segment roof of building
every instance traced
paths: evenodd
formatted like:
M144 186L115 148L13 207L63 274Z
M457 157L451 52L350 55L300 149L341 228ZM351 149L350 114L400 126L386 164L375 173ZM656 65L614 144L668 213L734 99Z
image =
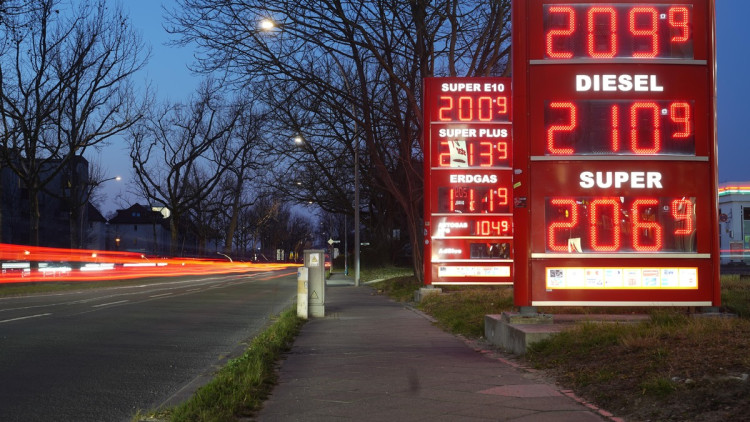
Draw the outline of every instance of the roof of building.
M90 202L87 203L87 208L88 218L89 222L99 222L106 223L107 221L105 218L97 208Z
M135 204L128 208L117 210L117 215L109 220L109 224L148 224L161 223L166 220L160 212L154 211L149 207L141 204Z

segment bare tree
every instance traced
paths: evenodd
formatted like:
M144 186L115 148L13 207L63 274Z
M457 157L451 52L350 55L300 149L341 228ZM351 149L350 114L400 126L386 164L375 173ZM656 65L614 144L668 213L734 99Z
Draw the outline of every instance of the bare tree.
M140 112L133 99L130 77L143 67L148 54L141 41L119 9L112 9L105 0L83 1L76 10L61 10L62 1L42 0L28 3L17 2L24 12L5 16L10 22L0 27L0 41L5 54L0 55L0 114L2 129L0 151L3 161L20 179L28 193L30 222L30 244L39 244L39 193L73 160L80 156L89 148L100 146L113 136L126 130L140 117Z
M241 99L229 104L219 93L214 82L206 81L201 86L197 94L186 104L167 104L131 130L131 155L139 194L151 203L165 206L170 210L171 252L173 256L180 241L180 226L190 214L191 210L198 207L218 185L229 166L236 162L241 149L231 147L241 117L247 108Z
M256 172L267 167L268 164L260 150L263 117L249 111L240 118L239 129L236 133L237 139L234 144L236 160L228 166L222 190L224 194L221 203L224 216L227 223L225 228L223 250L225 254L231 253L242 209L253 204L255 200L251 200L247 187L254 180L259 179Z
M371 195L389 195L398 206L412 245L414 270L422 278L422 163L421 90L423 77L439 75L505 75L508 70L510 0L473 1L443 0L435 2L418 1L262 0L178 0L178 6L171 12L172 30L181 35L180 43L197 43L203 50L197 67L207 72L225 71L230 79L240 84L265 83L270 87L267 101L271 110L277 110L286 120L279 119L281 139L290 138L301 132L306 140L325 139L322 147L332 151L339 160L321 159L321 149L309 147L306 158L296 161L327 179L338 179L339 190L327 197L338 203L351 200L341 183L350 181L333 173L336 168L353 168L350 153L362 143L363 162ZM266 32L259 30L258 23L263 18L275 20L275 29ZM329 208L347 209L346 202ZM314 191L308 190L308 197L317 199ZM328 134L322 138L309 134Z

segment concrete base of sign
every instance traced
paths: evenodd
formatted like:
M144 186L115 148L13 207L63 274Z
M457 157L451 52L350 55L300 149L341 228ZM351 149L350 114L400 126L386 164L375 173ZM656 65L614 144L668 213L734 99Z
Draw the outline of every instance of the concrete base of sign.
M580 322L620 322L625 323L642 321L650 319L649 315L603 315L599 314L579 315L558 315L538 314L529 316L514 312L505 312L499 315L485 315L485 337L490 343L516 354L524 354L530 345L542 340L571 327Z
M418 290L414 292L414 302L420 303L424 297L434 294L438 294L442 293L442 289L430 286L428 287L423 287Z

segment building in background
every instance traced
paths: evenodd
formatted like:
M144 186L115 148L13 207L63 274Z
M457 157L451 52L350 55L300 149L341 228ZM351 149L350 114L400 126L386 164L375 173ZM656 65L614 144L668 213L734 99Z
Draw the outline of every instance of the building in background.
M162 212L154 210L148 206L135 204L126 209L116 210L116 216L108 221L109 231L108 240L106 249L141 253L151 255L165 255L169 253L170 245L170 238L169 221Z
M87 239L93 235L88 230L96 226L97 230L102 230L101 224L106 224L100 213L89 201L91 186L89 179L89 162L83 157L77 156L70 160L60 169L62 160L47 160L41 170L40 179L45 179L56 171L49 182L38 192L39 210L39 246L66 248L88 246ZM20 177L4 165L0 173L1 202L0 207L2 222L0 226L2 243L18 244L25 245L30 243L30 193ZM90 215L94 219L99 221L90 221Z
M750 182L731 182L719 184L719 223L721 258L721 265L745 265L750 264Z

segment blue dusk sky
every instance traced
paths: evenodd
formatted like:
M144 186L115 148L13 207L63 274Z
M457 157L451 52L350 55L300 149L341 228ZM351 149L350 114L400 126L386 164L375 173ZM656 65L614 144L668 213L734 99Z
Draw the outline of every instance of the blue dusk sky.
M741 127L750 121L750 115L746 106L750 96L750 43L741 32L746 30L746 16L750 16L750 0L716 0L716 23L718 112L719 182L750 181L750 137ZM123 9L130 15L133 25L142 35L145 42L151 46L152 54L144 72L136 77L142 82L149 81L157 91L159 100L181 101L187 99L198 85L200 77L192 74L188 68L193 60L193 51L189 48L179 48L167 46L170 36L163 28L164 19L162 5L170 8L174 6L174 0L123 0ZM116 139L111 147L107 148L99 158L109 177L122 176L122 182L109 181L105 187L106 199L101 209L105 213L130 204L134 199L126 194L132 171L124 139ZM89 160L98 160L95 156L89 156ZM118 194L129 199L117 199Z

